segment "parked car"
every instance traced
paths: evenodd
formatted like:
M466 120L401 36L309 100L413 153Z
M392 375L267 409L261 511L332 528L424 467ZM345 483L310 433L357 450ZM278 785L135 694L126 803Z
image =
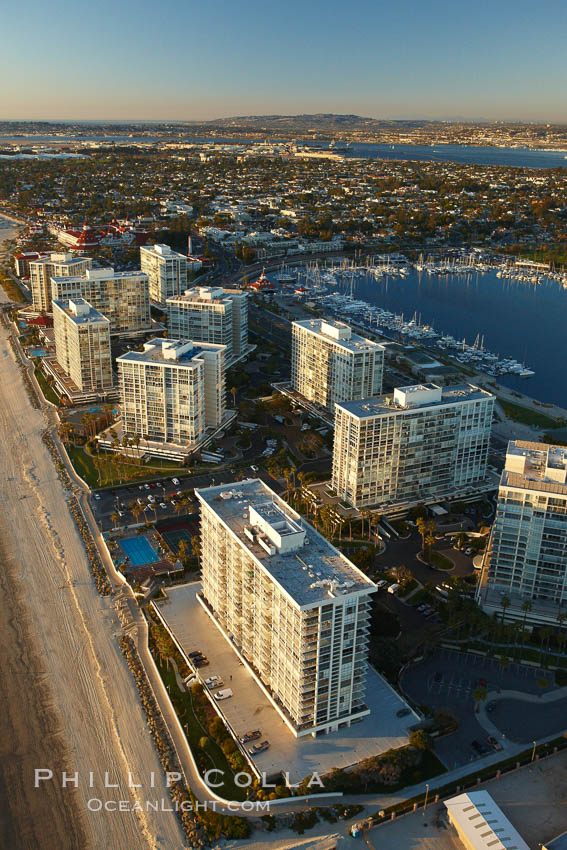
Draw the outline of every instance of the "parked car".
M376 587L379 589L381 589L387 586L388 582L385 580L380 580L376 582Z
M94 496L95 500L100 500L101 498L100 494L96 493L94 493Z
M411 709L410 709L406 707L401 709L396 712L396 717L400 717L399 718L407 716L411 713Z
M239 737L239 741L244 744L257 739L261 737L261 730L256 730L254 731L245 733L244 735Z
M201 656L201 657L194 659L194 663L199 669L199 667L208 666L210 662L206 656Z
M498 751L502 750L502 746L493 736L489 736L487 740L488 740L488 743L494 750Z
M163 502L161 503L160 504L160 508L165 509L167 509L167 504Z
M175 486L179 486L179 480L176 478L172 478L172 482Z
M251 471L257 473L259 470L258 466L255 465L251 465Z
M193 658L198 657L203 655L204 654L200 651L194 651L190 653L189 654L188 658Z
M487 753L487 747L479 742L479 741L475 739L471 742L471 746L478 755L483 755Z
M465 549L465 554L468 556L472 555L473 551L473 549L469 547L470 548Z
M223 683L221 677L217 675L213 675L204 680L204 684L209 688L218 687L222 687Z
M221 701L232 697L233 693L232 689L228 688L227 689L221 690L214 694L214 698L219 701Z
M148 490L150 489L150 485L146 483L146 484L142 485L144 486L144 489Z
M256 755L268 749L270 745L268 740L264 741L248 749L250 754L251 755Z

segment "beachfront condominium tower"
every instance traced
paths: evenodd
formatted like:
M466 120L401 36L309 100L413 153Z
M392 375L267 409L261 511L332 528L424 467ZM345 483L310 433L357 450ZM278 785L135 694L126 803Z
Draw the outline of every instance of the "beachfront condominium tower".
M168 316L168 333L171 338L190 338L196 341L211 342L225 345L227 349L227 365L231 365L248 350L248 298L247 293L237 290L224 289L220 287L195 287L176 297L169 298L167 302Z
M92 269L88 268L83 277L53 277L51 281L52 297L59 300L83 298L109 319L111 335L122 336L129 336L145 332L151 329L150 301L147 275L141 271L125 272L115 272L113 268Z
M370 713L365 704L365 682L370 601L375 585L260 479L249 480L195 491L201 505L201 541L202 603L264 689L292 733L297 736L332 731Z
M52 299L51 284L51 277L82 277L92 266L92 259L85 257L78 257L70 253L52 253L44 257L29 262L30 287L32 295L33 307L40 312L50 312Z
M113 380L110 338L110 321L81 297L70 301L52 300L56 357L57 361L65 373L80 392L102 392L113 388Z
M384 346L364 338L352 332L351 328L343 322L334 320L311 319L292 322L292 333L291 388L309 401L320 406L333 414L337 402L376 396L382 392L382 385L384 362Z
M209 427L217 427L222 424L226 408L226 392L224 368L225 351L223 346L202 343L196 344L191 341L156 338L146 343L142 352L130 351L117 358L116 362L118 371L124 433L129 436L135 436L155 442L190 447L199 442Z
M404 506L466 493L485 478L494 402L494 396L484 390L470 384L441 388L434 383L396 388L392 395L384 395L378 398L340 403L336 406L332 482L333 487L340 496L355 507L377 506L381 507Z
M511 441L508 445L505 466L501 476L496 513L484 560L482 576L477 593L479 604L489 612L530 621L557 623L558 614L567 614L567 447L524 441ZM508 604L502 610L502 597L506 597Z
M171 249L167 244L155 244L150 246L140 247L140 260L141 270L148 275L150 300L163 305L168 297L179 295L185 290L187 283L187 256Z

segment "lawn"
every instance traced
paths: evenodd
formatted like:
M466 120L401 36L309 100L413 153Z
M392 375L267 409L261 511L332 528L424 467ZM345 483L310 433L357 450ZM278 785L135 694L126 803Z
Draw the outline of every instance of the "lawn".
M430 554L430 563L438 569L445 570L449 570L453 569L455 565L449 558L438 551L432 550Z
M54 389L50 385L44 375L38 367L34 371L35 376L42 392L46 400L57 406L60 406L60 400Z
M534 410L514 403L500 397L498 397L498 401L505 413L507 417L523 424L534 425L542 428L551 429L558 427L558 423L556 419Z
M66 447L70 459L76 471L90 487L94 489L108 486L112 486L134 480L151 480L159 478L162 473L172 474L170 473L186 474L187 470L169 462L162 464L158 467L153 467L146 464L138 465L137 462L122 463L117 467L115 455L101 452L97 457L101 465L101 471L100 478L93 458L82 447L76 446Z

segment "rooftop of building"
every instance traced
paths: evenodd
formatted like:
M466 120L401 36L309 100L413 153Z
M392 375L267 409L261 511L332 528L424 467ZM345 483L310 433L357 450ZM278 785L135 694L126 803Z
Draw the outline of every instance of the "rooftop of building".
M349 325L339 320L323 319L311 319L294 321L293 325L303 328L351 352L355 352L363 350L375 350L384 351L384 347L379 343L373 341L354 333Z
M143 351L129 351L117 358L117 362L162 363L168 365L191 365L192 361L207 351L214 351L225 350L227 346L201 342L197 346L192 340L175 340L163 338L155 338L144 343Z
M53 305L61 309L75 325L98 324L103 323L109 326L110 322L103 314L83 298L78 297L73 299L65 300L53 299Z
M308 607L362 591L373 592L376 586L328 541L258 478L248 480L196 490L196 494L203 503L207 504L236 536L244 547L258 560L277 583L299 607Z
M87 268L84 275L63 277L54 276L50 279L57 281L61 281L65 283L88 280L125 280L130 278L134 278L140 280L147 280L147 274L141 270L123 271L118 272L111 267L103 268Z
M140 250L146 253L164 257L175 258L180 259L178 258L186 259L186 255L176 251L166 244L160 243L156 243L152 245L142 246Z
M53 252L44 256L40 256L37 260L30 261L36 264L36 263L47 264L68 265L82 263L90 259L86 257L77 256L70 252Z
M363 418L386 415L399 411L438 407L463 402L470 402L490 399L495 397L491 393L472 384L465 384L443 387L430 383L396 388L392 394L387 394L373 398L362 399L339 403L337 406L358 417Z
M491 850L529 850L528 846L487 791L480 790L470 792L445 800L445 805L451 818L458 826L459 830L472 847L479 848L491 848Z
M505 485L548 492L555 492L563 495L567 494L567 447L549 444L518 440L509 442L507 450L505 469L502 474L501 484Z
M182 302L187 304L191 303L223 305L231 305L232 299L222 287L210 287L200 286L185 290L184 294L169 297L166 301L174 303Z

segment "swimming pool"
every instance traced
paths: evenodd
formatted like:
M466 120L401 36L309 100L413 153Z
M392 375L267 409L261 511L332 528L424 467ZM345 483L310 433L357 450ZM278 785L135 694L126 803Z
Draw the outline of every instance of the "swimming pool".
M139 566L145 564L157 562L159 557L149 542L145 537L133 537L120 540L120 546L125 554L129 559L132 566Z
M41 348L34 348L29 351L29 355L32 357L43 357L47 356L47 352L45 349Z

